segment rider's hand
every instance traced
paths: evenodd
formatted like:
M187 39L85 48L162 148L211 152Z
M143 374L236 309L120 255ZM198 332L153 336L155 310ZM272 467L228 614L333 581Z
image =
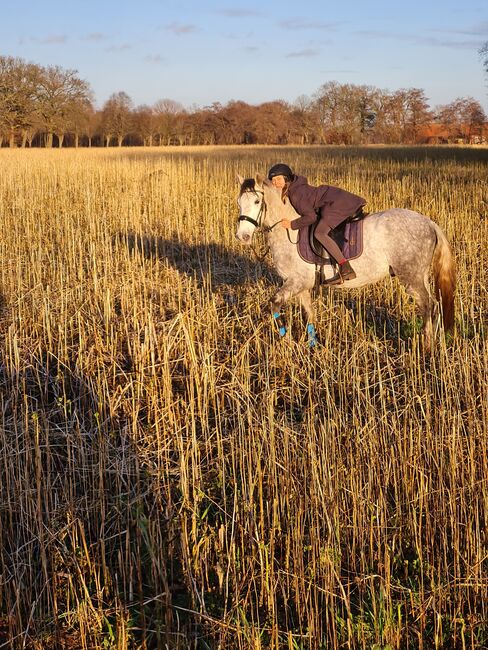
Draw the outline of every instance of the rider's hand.
M291 223L290 220L284 219L282 219L281 222L281 226L286 229L288 229L291 227Z

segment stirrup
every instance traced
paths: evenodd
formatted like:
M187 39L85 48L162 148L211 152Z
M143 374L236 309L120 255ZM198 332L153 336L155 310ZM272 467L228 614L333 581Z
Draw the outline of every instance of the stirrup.
M333 277L327 280L324 280L323 283L326 286L330 286L342 284L344 283L344 280L341 275L339 271L337 271Z

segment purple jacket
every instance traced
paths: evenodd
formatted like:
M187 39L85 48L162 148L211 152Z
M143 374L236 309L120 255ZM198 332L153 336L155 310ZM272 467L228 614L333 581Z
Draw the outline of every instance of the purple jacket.
M337 226L350 216L354 215L359 208L365 205L366 200L361 197L339 188L327 185L323 185L316 187L309 185L305 177L295 175L288 188L288 196L293 207L301 216L290 223L293 231L308 226L317 221L319 217L323 220L332 228Z

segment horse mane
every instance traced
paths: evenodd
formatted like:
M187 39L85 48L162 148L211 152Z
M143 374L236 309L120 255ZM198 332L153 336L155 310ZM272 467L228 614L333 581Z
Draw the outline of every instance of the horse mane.
M249 178L243 180L240 190L240 195L238 196L242 196L243 193L247 191L255 191L255 179L253 178Z

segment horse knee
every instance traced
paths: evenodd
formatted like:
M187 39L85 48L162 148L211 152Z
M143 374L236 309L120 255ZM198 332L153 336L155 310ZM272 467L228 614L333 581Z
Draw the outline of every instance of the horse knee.
M279 310L282 306L284 304L289 300L293 293L288 289L281 287L275 294L271 302L272 309L277 309Z

